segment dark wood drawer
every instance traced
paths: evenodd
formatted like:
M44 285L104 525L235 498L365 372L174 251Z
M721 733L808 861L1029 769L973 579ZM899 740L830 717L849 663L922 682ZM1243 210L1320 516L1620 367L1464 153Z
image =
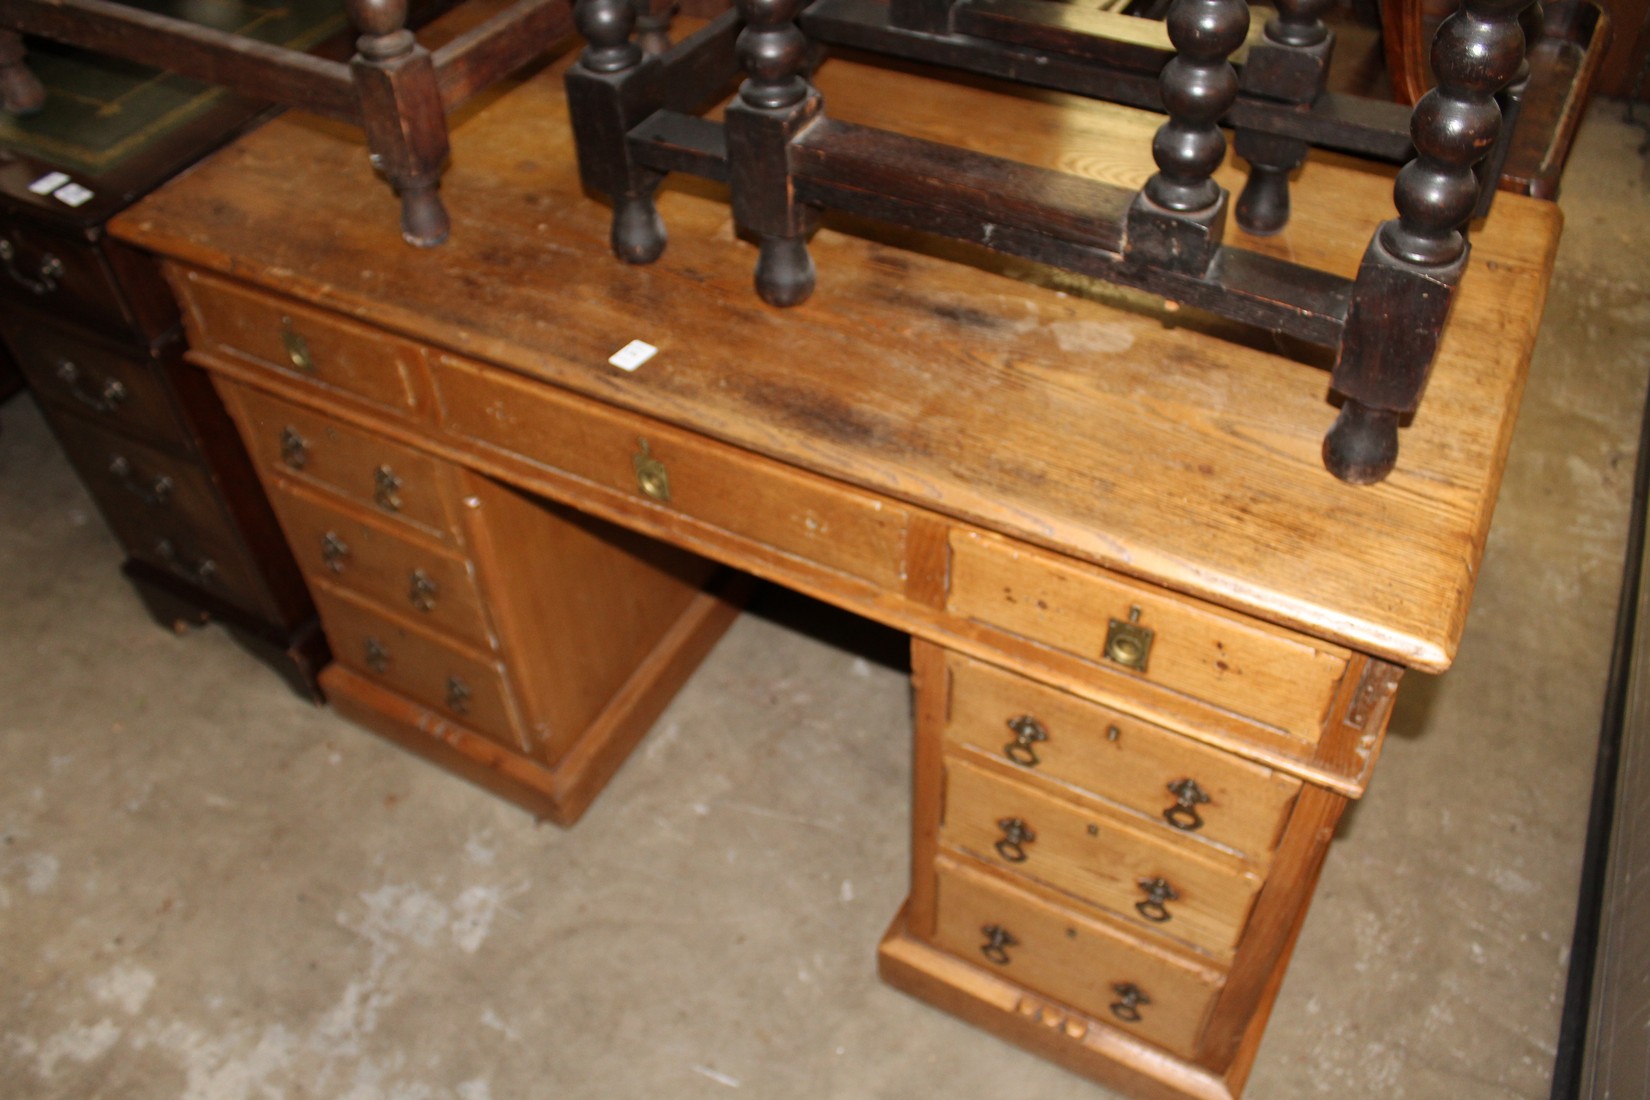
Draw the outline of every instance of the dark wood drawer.
M1222 970L1136 940L1082 911L1012 887L980 868L941 856L933 870L937 877L936 944L957 956L1101 1021L1124 1029L1183 1057L1193 1058L1211 1008L1225 981Z
M500 664L464 650L407 621L394 618L340 588L321 581L312 581L312 591L335 659L373 681L411 699L443 717L520 753L526 749L520 733L521 725Z
M1091 805L1058 798L955 757L947 757L942 842L1006 869L1029 877L1106 910L1139 927L1174 937L1209 952L1228 954L1239 941L1262 879L1238 859L1210 848L1138 828Z
M33 318L22 322L8 320L3 330L36 395L58 406L180 452L191 450L188 431L180 419L158 365L146 355L133 351L118 351L104 344Z
M1013 764L1020 770L1108 799L1148 817L1160 829L1221 844L1264 863L1276 843L1302 784L1299 780L1210 747L1134 717L954 653L946 653L948 680L946 742Z
M157 336L175 323L175 316L157 270L149 259L123 246L107 241L73 237L17 220L0 228L0 295L34 308L104 327L133 332L147 337ZM135 300L123 290L123 275L140 287L140 300Z

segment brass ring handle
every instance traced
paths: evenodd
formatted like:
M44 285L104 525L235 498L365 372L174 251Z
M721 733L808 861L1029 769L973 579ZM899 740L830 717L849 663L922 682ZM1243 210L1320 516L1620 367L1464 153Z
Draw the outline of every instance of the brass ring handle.
M279 440L282 460L290 469L301 470L306 467L309 456L308 443L292 426L283 427Z
M32 276L18 269L16 265L17 250L12 241L0 238L0 261L13 281L36 295L44 295L56 290L65 272L62 262L51 253L43 253L38 271Z
M1167 909L1167 902L1177 900L1180 896L1163 877L1139 880L1138 885L1147 895L1145 899L1135 904L1136 911L1145 919L1155 923L1166 923L1173 918Z
M82 371L75 363L65 357L58 361L55 375L73 397L81 404L99 413L110 414L116 412L127 396L127 389L118 379L107 378L101 389L85 387Z
M363 650L365 662L375 673L382 674L386 672L390 662L389 655L386 648L377 638L368 636L363 643Z
M1119 996L1119 1000L1110 1004L1109 1009L1116 1018L1125 1022L1136 1023L1143 1019L1139 1007L1153 1003L1135 983L1115 983L1111 989Z
M980 946L981 953L990 961L998 965L1007 965L1012 961L1006 949L1019 945L1019 941L1006 928L996 924L988 924L981 928L982 935L986 936L986 942Z
M328 531L321 536L321 553L324 564L332 573L343 573L351 554L350 546L335 532Z
M1022 715L1009 720L1007 724L1016 739L1004 745L1003 752L1009 760L1026 767L1037 767L1041 760L1033 745L1049 740L1047 728L1034 716Z
M435 581L422 569L414 569L410 577L408 597L412 605L421 612L430 612L435 609L438 587Z
M466 715L470 709L470 702L473 696L472 690L469 686L461 677L454 675L448 678L447 683L446 704L448 709L457 715Z
M378 465L374 471L374 501L386 511L399 512L403 504L400 492L403 483L401 478L387 465Z
M135 474L131 462L123 456L116 455L110 461L108 469L110 475L130 493L151 507L161 507L166 505L174 488L174 482L166 475L158 475L146 485L143 479Z
M1211 802L1210 796L1191 778L1183 778L1167 784L1167 789L1176 796L1176 804L1163 811L1163 816L1170 825L1183 831L1195 831L1201 828L1204 822L1196 807Z
M1143 673L1147 671L1150 654L1156 632L1139 624L1142 612L1139 606L1131 606L1128 621L1110 618L1103 653L1107 659L1126 668Z
M998 820L997 824L1004 834L994 845L997 854L1006 861L1016 863L1025 862L1028 856L1023 846L1036 841L1036 835L1022 819L1010 817Z

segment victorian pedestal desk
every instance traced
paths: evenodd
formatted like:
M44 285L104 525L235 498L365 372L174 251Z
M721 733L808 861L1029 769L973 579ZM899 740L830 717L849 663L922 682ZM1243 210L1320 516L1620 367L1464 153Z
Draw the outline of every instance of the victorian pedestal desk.
M815 239L820 285L806 306L775 312L750 290L751 246L732 237L725 199L696 184L660 198L675 239L657 264L632 269L608 254L609 210L580 192L558 72L550 70L461 120L445 185L457 216L446 248L420 255L402 246L353 137L290 115L240 142L118 219L119 237L160 254L183 302L193 350L233 409L317 595L339 663L324 679L339 708L550 815L571 818L633 738L551 715L586 659L611 688L623 647L586 643L619 621L638 660L688 665L718 617L690 593L704 574L638 537L758 574L911 634L916 725L910 896L880 948L881 973L898 987L1134 1097L1230 1097L1241 1091L1339 815L1369 782L1402 670L1447 668L1464 626L1560 228L1552 205L1503 194L1479 231L1424 407L1388 482L1353 488L1323 471L1318 442L1335 413L1323 373L1269 340L1142 296L860 223L828 223ZM1156 119L1051 95L1004 95L830 60L818 76L836 115L1140 184ZM1390 197L1390 177L1316 160L1302 171L1290 229L1255 246L1350 274ZM865 806L896 822L906 806Z

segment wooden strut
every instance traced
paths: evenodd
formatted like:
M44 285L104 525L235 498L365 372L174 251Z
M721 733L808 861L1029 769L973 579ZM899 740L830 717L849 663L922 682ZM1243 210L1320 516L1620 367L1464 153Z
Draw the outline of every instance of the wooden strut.
M1244 0L1177 0L1166 21L1178 54L1162 70L1159 95L1169 115L1152 144L1159 170L1139 193L1081 177L831 119L803 70L810 54L801 0L747 0L667 52L649 57L629 39L636 19L629 0L578 0L577 21L589 44L566 78L582 181L614 204L613 247L629 263L651 263L667 243L653 196L667 172L681 171L730 184L735 223L760 243L755 289L770 304L789 307L807 299L815 280L806 240L826 208L926 231L1132 287L1337 351L1331 385L1345 400L1324 444L1324 465L1341 480L1364 485L1385 479L1396 461L1398 425L1418 405L1468 251L1462 230L1481 193L1473 170L1495 146L1503 114L1495 96L1518 75L1524 49L1518 15L1532 0L1468 0L1439 30L1434 61L1441 83L1413 109L1410 134L1418 154L1400 173L1394 190L1398 217L1378 229L1355 280L1224 244L1227 195L1211 178L1226 149L1217 121L1230 117L1244 93L1228 57L1243 41L1249 15ZM1301 89L1322 78L1310 63L1321 0L1288 0L1267 36L1279 46L1272 64L1294 74ZM1292 138L1247 142L1268 176L1247 188L1239 204L1274 221L1288 196L1277 187L1304 148ZM726 89L736 63L746 76L720 125L697 116Z
M573 30L570 0L519 0L479 26L433 52L422 46L407 28L408 0L345 0L351 22L360 32L356 55L346 64L104 0L0 0L0 87L0 105L16 114L39 109L45 97L39 82L26 68L19 31L186 75L255 98L326 115L362 127L373 163L400 196L402 236L412 245L429 248L445 241L451 222L437 190L449 150L446 116L462 103L567 36Z

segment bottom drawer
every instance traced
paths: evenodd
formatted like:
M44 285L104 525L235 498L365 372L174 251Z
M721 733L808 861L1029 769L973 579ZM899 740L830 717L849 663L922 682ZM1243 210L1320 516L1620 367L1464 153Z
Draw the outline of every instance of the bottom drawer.
M525 750L502 666L468 653L423 630L398 621L337 588L312 579L313 594L334 658L372 681L377 682L517 752Z
M1137 941L1097 919L1015 888L986 871L942 856L938 859L935 945L1000 976L1097 1019L1124 1029L1181 1057L1195 1059L1200 1035L1225 978L1220 970Z

